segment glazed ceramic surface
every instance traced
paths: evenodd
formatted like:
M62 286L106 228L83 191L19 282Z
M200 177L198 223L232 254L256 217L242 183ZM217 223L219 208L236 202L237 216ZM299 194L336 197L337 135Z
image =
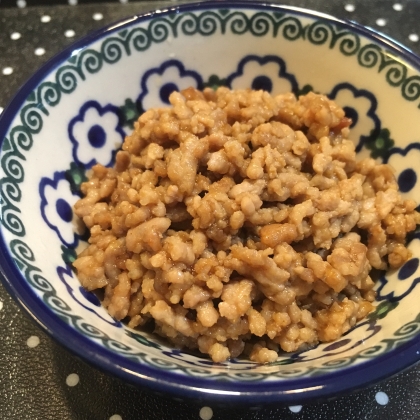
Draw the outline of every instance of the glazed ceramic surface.
M395 373L419 360L420 346L420 231L410 235L409 244L413 257L397 271L381 274L377 284L376 310L336 342L319 345L308 351L279 355L278 361L264 366L240 359L217 364L207 358L175 349L151 333L129 329L109 316L96 296L83 290L71 265L86 239L82 225L71 210L87 172L95 163L112 166L115 154L139 114L150 107L167 106L170 92L191 86L265 89L274 94L291 91L298 95L310 91L324 93L338 102L352 119L351 136L361 157L370 156L392 165L403 196L420 200L420 125L420 60L391 40L351 23L300 9L234 2L185 6L129 18L80 41L48 63L18 93L0 119L1 159L1 264L4 283L26 310L57 340L93 364L134 383L181 396L243 401L254 404L266 402L299 402L313 398L329 396L361 387Z

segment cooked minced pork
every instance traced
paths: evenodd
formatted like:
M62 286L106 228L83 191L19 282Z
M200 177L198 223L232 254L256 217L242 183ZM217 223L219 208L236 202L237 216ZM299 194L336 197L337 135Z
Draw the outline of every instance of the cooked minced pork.
M415 201L402 199L391 167L369 159L357 160L353 142L348 139L351 122L337 104L322 95L311 93L297 98L290 93L273 96L264 91L234 90L222 87L215 91L190 89L170 94L170 108L151 109L142 114L117 154L114 168L94 165L89 180L82 185L83 198L76 203L75 210L90 231L89 245L74 262L81 283L87 290L104 289L103 304L112 316L134 328L153 322L156 333L169 339L175 346L200 350L218 363L243 354L254 362L264 363L275 361L280 350L289 352L337 339L371 311L375 297L374 284L369 274L372 268L382 270L401 266L411 256L405 246L406 236L420 221Z

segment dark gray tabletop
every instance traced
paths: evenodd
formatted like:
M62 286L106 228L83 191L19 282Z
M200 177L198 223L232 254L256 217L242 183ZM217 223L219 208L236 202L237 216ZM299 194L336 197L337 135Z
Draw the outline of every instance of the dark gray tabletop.
M177 401L167 396L159 396L126 384L95 369L81 361L50 339L24 312L0 284L0 419L63 419L111 420L152 419L215 420L264 419L355 419L420 419L420 364L390 379L355 393L329 401L295 406L272 406L257 411L244 407L222 407L195 401ZM130 1L124 0L109 2L74 0L0 0L0 113L27 78L48 59L65 47L91 31L124 17L178 2L174 1ZM281 2L328 13L340 18L351 19L385 33L420 55L420 0L395 1L383 0L288 0Z

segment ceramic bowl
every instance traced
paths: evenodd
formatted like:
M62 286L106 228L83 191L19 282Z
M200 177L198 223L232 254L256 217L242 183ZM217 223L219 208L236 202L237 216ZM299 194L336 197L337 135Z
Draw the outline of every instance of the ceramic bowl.
M307 10L248 2L215 2L175 7L132 17L103 29L77 42L50 61L25 84L2 115L0 122L1 158L1 272L5 286L24 308L52 337L93 365L132 383L171 395L255 404L271 402L298 403L311 399L333 396L365 386L389 376L417 362L420 351L420 233L410 234L409 245L413 257L397 271L382 274L378 280L376 310L336 342L323 344L304 352L280 355L275 363L260 365L244 360L236 360L215 364L208 359L175 349L148 332L129 329L109 316L95 295L84 291L70 265L85 240L71 209L86 171L95 163L112 165L115 152L143 109L168 104L168 94L174 89L225 85L235 88L262 88L274 93L291 90L297 94L312 90L326 94L339 103L353 120L352 136L360 156L370 156L393 165L403 197L420 198L419 164L420 160L420 59L392 40L359 25Z

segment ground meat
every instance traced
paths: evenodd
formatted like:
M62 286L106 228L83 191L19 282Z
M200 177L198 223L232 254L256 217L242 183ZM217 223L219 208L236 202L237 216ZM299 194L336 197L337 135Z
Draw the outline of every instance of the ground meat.
M279 351L294 351L337 339L373 309L374 283L369 274L372 269L398 268L411 256L405 245L407 233L414 230L420 219L415 202L401 198L391 167L367 159L357 161L354 145L348 138L351 121L337 105L324 96L312 93L297 98L289 93L273 97L265 91L220 89L200 91L190 89L170 95L171 108L149 110L143 114L117 154L115 168L94 165L88 181L82 185L83 198L76 203L75 209L90 231L89 245L74 262L81 283L87 290L104 289L104 305L113 317L127 322L131 328L153 322L156 333L164 336L176 346L197 349L219 363L242 354L259 363L275 362Z

